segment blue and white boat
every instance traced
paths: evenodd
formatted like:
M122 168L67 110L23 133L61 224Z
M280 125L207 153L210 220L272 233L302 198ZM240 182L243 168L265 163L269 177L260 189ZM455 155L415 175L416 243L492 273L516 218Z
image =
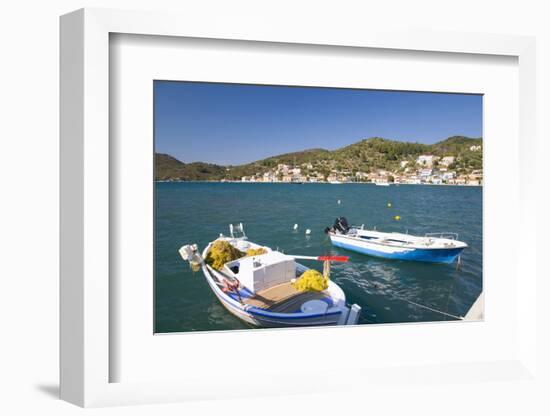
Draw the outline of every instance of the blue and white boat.
M464 249L469 246L464 242L459 241L457 233L431 233L421 236L392 232L382 232L374 230L368 230L363 227L349 226L347 220L343 217L339 217L333 226L325 230L334 246L364 254L382 258L435 263L451 263L458 259Z
M179 251L181 257L195 267L200 268L209 286L222 305L233 315L250 324L261 327L276 327L334 325L352 325L357 323L361 308L357 305L348 305L343 290L330 279L325 291L297 291L291 283L309 268L295 261L298 258L304 259L323 260L325 257L290 256L249 241L244 233L241 223L236 226L230 225L230 236L226 237L221 234L218 239L209 243L200 255L196 244L182 246ZM245 252L250 249L264 249L264 254L248 256L225 263L221 270L216 270L205 262L212 245L218 240L225 240L240 251Z

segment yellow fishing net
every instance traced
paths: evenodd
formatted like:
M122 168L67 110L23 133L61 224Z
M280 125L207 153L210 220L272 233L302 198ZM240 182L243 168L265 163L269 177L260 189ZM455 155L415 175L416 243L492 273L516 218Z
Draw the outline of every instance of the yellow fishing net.
M267 253L267 250L264 248L256 248L258 249L251 248L246 251L246 256L255 256L265 254Z
M227 241L223 240L216 240L212 245L205 259L206 263L212 267L217 270L221 270L224 264L231 261L238 259L246 255L244 253L237 249Z
M266 248L248 249L245 253L237 249L227 241L223 240L216 240L212 245L205 259L206 263L217 270L221 270L225 263L247 256L255 256L267 253Z
M310 269L305 272L294 282L292 284L294 288L300 291L322 291L327 289L329 284L329 278L324 276L316 270Z

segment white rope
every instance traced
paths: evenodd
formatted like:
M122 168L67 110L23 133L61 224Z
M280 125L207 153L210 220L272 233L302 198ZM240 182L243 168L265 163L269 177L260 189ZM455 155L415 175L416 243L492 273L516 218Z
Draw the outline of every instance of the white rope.
M458 316L447 313L424 305L419 304L415 302L402 298L400 298L404 301L419 307L447 316L460 320L464 319L463 318Z

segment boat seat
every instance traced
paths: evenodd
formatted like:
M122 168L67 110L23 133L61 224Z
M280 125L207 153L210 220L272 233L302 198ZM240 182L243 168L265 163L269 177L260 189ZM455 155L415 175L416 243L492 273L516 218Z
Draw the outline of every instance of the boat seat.
M302 292L295 289L289 281L258 292L253 296L243 300L246 304L274 312L286 313L295 311L300 309L301 305L309 300L322 299L328 296L323 292L316 292L310 291Z

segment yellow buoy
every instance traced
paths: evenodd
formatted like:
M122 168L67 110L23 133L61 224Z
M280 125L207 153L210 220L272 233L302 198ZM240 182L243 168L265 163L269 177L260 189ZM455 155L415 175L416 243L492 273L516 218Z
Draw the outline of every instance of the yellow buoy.
M387 204L388 209L389 208L393 206L392 205L389 201Z
M397 221L398 221L402 218L398 215L397 215L393 218Z

